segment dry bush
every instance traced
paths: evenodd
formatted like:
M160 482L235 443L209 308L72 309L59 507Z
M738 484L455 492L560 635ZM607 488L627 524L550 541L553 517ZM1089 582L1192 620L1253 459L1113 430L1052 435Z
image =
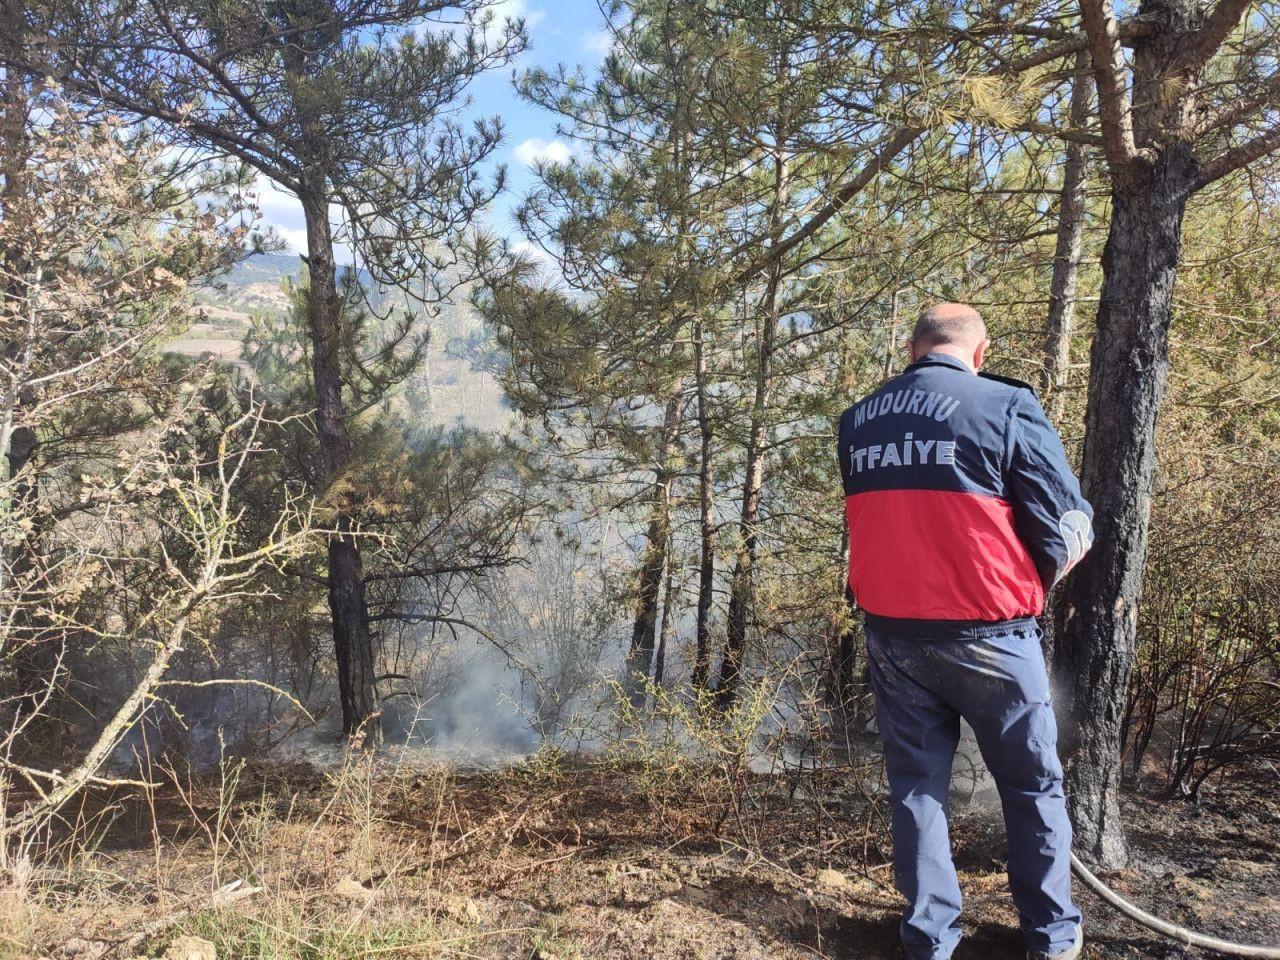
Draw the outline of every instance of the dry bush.
M61 660L68 642L112 643L129 651L135 671L121 698L92 730L85 748L65 767L32 759L30 736L61 695L63 677L54 669L36 696L25 690L16 698L11 723L0 738L0 849L21 849L50 830L55 820L74 834L76 824L62 815L63 808L87 787L150 787L149 781L103 775L118 747L149 711L164 708L169 670L180 650L199 646L225 604L262 593L257 579L264 568L281 565L311 549L314 536L307 502L292 503L266 542L246 545L240 541L235 493L242 470L256 451L257 414L250 412L228 425L212 461L203 461L186 441L182 426L191 410L183 406L149 435L140 437L117 479L96 483L98 501L106 505L94 528L83 524L53 562L41 566L41 577L29 577L22 597L58 628L54 639L44 635L39 642L62 644L56 659ZM159 516L168 520L164 539L140 543L138 534ZM80 596L110 586L115 606L79 604ZM15 638L29 647L29 636Z
M1131 778L1155 786L1168 796L1194 797L1213 774L1258 756L1280 757L1280 604L1274 586L1280 579L1280 529L1273 506L1280 495L1280 459L1269 449L1270 421L1230 407L1183 414L1163 435L1164 481L1153 502L1153 537L1139 625L1137 656L1131 681L1126 716L1127 767Z

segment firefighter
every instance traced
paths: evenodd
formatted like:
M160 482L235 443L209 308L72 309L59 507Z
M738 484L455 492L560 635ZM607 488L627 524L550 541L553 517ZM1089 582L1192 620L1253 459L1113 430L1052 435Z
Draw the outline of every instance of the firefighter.
M1008 878L1032 960L1073 960L1082 950L1081 912L1071 899L1069 857L1071 835L1038 619L1048 590L1079 561L1092 544L1092 512L1066 459L1062 444L1029 385L981 371L989 343L982 317L969 305L944 303L923 311L908 344L912 365L842 414L838 438L850 542L849 588L864 614L870 669L890 791L896 886L908 901L899 931L909 960L947 960L960 939L961 896L950 852L948 805L950 774L962 718L970 724L1000 795L1009 843Z

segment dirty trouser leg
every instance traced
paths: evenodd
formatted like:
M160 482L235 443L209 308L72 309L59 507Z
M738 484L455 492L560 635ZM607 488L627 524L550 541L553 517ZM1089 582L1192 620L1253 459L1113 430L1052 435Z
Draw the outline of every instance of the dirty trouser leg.
M900 929L904 947L911 960L947 960L960 940L958 921L962 898L951 857L947 818L951 766L959 738L959 713L914 677L932 672L929 641L895 640L867 627L866 632L872 683L876 700L879 731L884 744L886 772L889 779L896 887L908 901Z
M1000 635L945 646L970 665L949 697L971 726L1000 795L1009 843L1008 871L1010 887L1030 949L1054 955L1071 947L1082 917L1070 894L1070 861L1071 829L1065 806L1062 769L1057 753L1057 732L1038 629L1019 628Z

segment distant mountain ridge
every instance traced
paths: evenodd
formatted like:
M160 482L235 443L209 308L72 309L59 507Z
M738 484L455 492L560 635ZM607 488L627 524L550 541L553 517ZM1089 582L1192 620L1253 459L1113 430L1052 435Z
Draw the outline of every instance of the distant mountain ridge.
M446 425L460 424L502 432L509 428L511 418L503 403L500 386L491 374L473 368L467 357L476 342L489 342L478 317L461 293L452 304L444 305L431 321L432 338L423 366L413 379L427 422ZM281 314L291 307L283 288L285 278L299 279L305 267L297 254L270 253L250 255L213 283L192 291L200 318L180 337L168 343L167 349L193 357L214 356L228 362L239 362L242 342L254 312ZM398 293L373 294L374 305L389 306L397 302ZM362 271L361 279L369 287L369 275Z
M296 281L303 275L304 265L300 256L295 253L258 253L245 258L211 283L195 288L194 298L197 305L211 307L219 311L243 314L246 320L249 314L255 311L281 312L289 308L288 298L283 289L283 282L287 277ZM357 277L370 293L370 300L378 308L392 302L396 293L375 290L371 276L365 269L357 269ZM339 276L349 268L339 263ZM226 319L224 315L215 314L220 319Z
M226 311L244 313L246 321L248 314L256 310L281 311L288 308L288 300L282 288L282 282L285 277L299 277L304 266L297 254L264 253L253 255L242 260L211 284L196 288L194 295L197 304L216 307Z

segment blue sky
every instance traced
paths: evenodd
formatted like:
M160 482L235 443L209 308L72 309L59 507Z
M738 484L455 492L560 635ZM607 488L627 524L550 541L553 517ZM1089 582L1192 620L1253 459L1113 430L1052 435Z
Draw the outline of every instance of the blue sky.
M496 229L517 239L518 231L510 213L517 201L532 185L532 166L540 159L565 160L569 155L569 143L555 137L556 116L523 102L514 94L512 74L535 66L552 67L558 64L581 65L590 71L603 60L608 42L604 17L595 0L499 0L494 6L496 19L524 17L530 41L529 48L513 66L485 74L471 85L472 109L477 115L498 115L504 120L505 140L495 153L494 162L507 165L509 190L497 200L489 220ZM303 246L302 213L296 200L261 179L259 200L264 226L271 226L297 251Z

